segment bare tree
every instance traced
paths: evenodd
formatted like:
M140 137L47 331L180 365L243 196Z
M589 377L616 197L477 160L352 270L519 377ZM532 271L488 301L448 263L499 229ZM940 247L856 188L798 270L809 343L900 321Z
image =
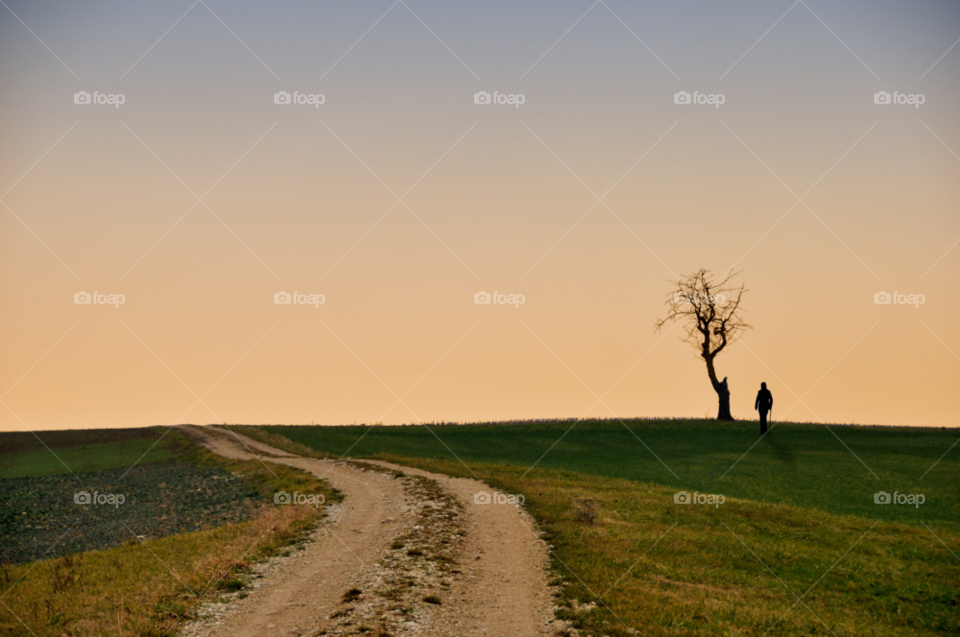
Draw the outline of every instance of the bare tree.
M694 273L686 275L674 283L675 287L670 293L666 302L669 314L655 323L655 331L660 331L666 323L683 322L686 327L685 341L691 344L706 363L708 375L719 400L718 421L734 421L730 408L730 393L726 376L719 382L715 369L714 360L727 345L737 340L744 330L752 328L743 320L742 295L747 291L743 285L735 286L731 281L740 272L730 272L715 283L712 271L701 269Z

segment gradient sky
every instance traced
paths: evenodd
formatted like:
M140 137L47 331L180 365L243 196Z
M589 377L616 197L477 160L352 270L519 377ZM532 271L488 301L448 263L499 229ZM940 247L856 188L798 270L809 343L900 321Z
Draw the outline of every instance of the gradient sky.
M284 2L53 3L4 0L0 24L0 429L6 431L192 423L396 423L568 417L714 416L717 402L701 362L675 331L655 334L672 278L701 268L742 271L750 333L717 359L718 373L730 379L734 417L751 417L756 389L765 380L775 395L774 417L808 421L960 426L960 300L960 5L955 2L596 2ZM278 291L324 294L321 307L274 304ZM478 291L525 295L520 308L473 303ZM277 91L323 94L320 107L274 104ZM74 304L79 291L125 295L122 307ZM925 295L921 307L874 304L878 291ZM121 107L73 103L78 91L124 95ZM522 106L474 104L477 91L524 95ZM674 104L678 91L724 95L723 106ZM878 91L924 95L922 106L874 104Z

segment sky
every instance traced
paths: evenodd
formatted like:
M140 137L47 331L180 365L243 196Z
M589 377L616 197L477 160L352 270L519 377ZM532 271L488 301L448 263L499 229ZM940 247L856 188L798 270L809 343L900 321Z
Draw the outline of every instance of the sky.
M775 420L954 427L960 425L960 300L960 4L944 2L629 2L610 0L469 3L414 0L261 3L208 0L157 3L2 1L0 21L0 431L201 423L384 424L550 418L713 417L718 405L703 363L681 337L682 327L654 332L676 279L699 269L739 273L750 331L717 358L718 374L729 378L735 418L756 418L752 403L762 381L773 391Z

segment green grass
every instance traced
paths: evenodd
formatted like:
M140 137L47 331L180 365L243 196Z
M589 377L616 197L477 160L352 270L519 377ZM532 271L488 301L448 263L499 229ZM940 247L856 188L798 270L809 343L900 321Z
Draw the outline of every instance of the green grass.
M177 455L175 437L169 435L163 436L167 428L152 427L140 429L54 431L37 432L37 437L29 433L0 433L0 479L35 476L45 476L116 469L170 460Z
M960 435L960 431L947 429L856 427L779 423L760 441L757 422L718 423L714 421L648 421L626 420L571 423L555 423L413 427L347 427L267 426L262 429L284 436L297 443L338 456L349 451L350 457L370 457L381 454L420 458L452 459L452 451L469 466L479 462L526 468L536 466L667 486L677 489L721 494L731 497L918 524L922 521L960 523L960 446L943 456ZM920 507L874 505L874 493L879 492L923 493L927 501Z
M960 432L948 430L834 427L838 439L821 425L780 424L744 456L758 439L756 423L720 424L708 421L633 421L615 422L581 422L528 472L572 423L454 426L379 428L354 427L264 427L271 433L332 455L371 456L459 477L476 477L505 493L522 494L551 547L551 566L561 591L559 616L589 636L791 635L882 636L960 634L960 538L957 453L946 453ZM880 490L926 494L921 508L874 504L873 494ZM719 507L675 504L674 495L678 489L725 494L726 502ZM676 473L664 468L638 436ZM876 478L843 443L877 474Z

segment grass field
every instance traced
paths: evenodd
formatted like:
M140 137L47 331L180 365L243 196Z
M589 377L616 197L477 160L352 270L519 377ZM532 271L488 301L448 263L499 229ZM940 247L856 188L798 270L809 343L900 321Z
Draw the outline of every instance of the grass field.
M960 430L832 426L832 432L822 425L779 423L760 441L757 423L740 421L723 425L714 421L613 421L569 423L411 427L348 427L270 426L263 429L337 456L349 452L350 457L369 457L379 454L452 460L455 454L469 466L476 462L567 470L592 475L624 479L757 501L820 509L827 512L860 515L874 519L960 523L960 446L944 456L960 435ZM883 491L926 495L922 507L875 506L874 494Z
M946 454L960 431L834 427L842 442L822 426L782 424L741 459L758 438L756 423L719 424L708 421L631 421L615 422L581 422L529 471L571 423L467 426L372 428L351 427L263 427L267 431L325 453L355 457L374 456L453 475L478 477L501 491L521 494L551 543L553 570L562 582L563 616L588 635L766 635L939 635L960 633L960 544L956 455ZM675 504L674 495L679 489L726 495L721 506ZM925 493L922 506L874 504L874 492Z
M561 590L559 614L584 635L622 637L629 635L869 635L882 636L960 634L960 487L957 480L960 450L954 430L834 427L832 432L819 425L779 424L761 441L754 422L722 424L711 421L598 421L594 422L415 427L241 427L252 436L299 453L378 458L457 476L477 477L503 492L521 494L551 546L552 568ZM320 511L269 506L250 519L193 532L130 540L114 547L30 563L4 564L0 572L4 608L0 608L0 630L10 634L61 635L160 635L191 614L200 602L241 588L251 561L284 551L319 520ZM142 460L145 481L160 480L172 461L237 475L266 502L276 489L330 492L310 476L291 468L229 461L207 454L173 431ZM110 476L163 433L154 429L45 433L44 442L69 465L73 452L93 461L91 475ZM0 480L0 487L73 478L39 441L3 433L0 437L0 467L18 477ZM676 504L674 496L679 490L725 495L722 506ZM925 495L921 506L875 504L873 494L882 491Z
M0 436L0 479L18 477L59 475L74 472L88 472L129 467L135 464L142 465L169 460L176 456L177 438L163 435L166 428L156 427L135 429L42 431L35 434L27 432L5 433Z
M44 449L57 465L22 460L37 453L33 441L0 433L0 446L6 453L7 466L38 470L47 466L53 475L0 479L0 523L5 541L0 556L22 557L34 547L19 541L42 539L36 548L45 559L0 563L0 634L46 636L169 635L204 602L242 589L251 563L291 549L320 520L324 510L303 506L276 507L272 496L279 489L324 494L328 503L340 498L310 474L284 466L226 460L206 452L174 430L124 478L122 474L163 431L151 430L94 430L79 432L40 432L45 441L64 461L72 451L94 458L98 471L57 473L60 462ZM129 500L119 507L75 506L72 491L105 484L109 493L126 492ZM77 552L92 545L109 547Z

